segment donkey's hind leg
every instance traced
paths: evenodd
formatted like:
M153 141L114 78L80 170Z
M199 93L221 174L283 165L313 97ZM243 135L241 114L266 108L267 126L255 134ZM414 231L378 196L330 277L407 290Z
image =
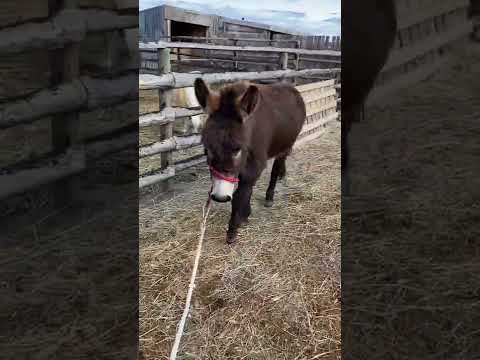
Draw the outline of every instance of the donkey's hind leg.
M275 159L272 169L271 176L268 188L266 192L266 198L265 207L273 207L275 189L276 185L278 179L284 178L286 174L286 160L287 156L285 155Z

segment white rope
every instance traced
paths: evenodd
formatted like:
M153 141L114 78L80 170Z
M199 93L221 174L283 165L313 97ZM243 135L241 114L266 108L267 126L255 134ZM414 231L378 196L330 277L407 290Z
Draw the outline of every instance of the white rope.
M203 218L200 230L200 235L198 244L192 273L188 290L187 295L185 306L182 317L177 327L177 331L174 344L171 351L170 356L170 360L175 360L177 355L178 350L187 317L189 312L191 300L195 283L198 266L200 257L206 228L206 224L208 216L210 209L210 195L207 202L203 208Z

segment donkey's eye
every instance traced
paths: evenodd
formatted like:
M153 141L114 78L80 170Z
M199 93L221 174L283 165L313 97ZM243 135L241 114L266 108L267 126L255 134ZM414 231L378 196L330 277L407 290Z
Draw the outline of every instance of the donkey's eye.
M237 160L238 159L240 158L241 154L241 150L240 148L236 150L233 150L232 153L233 159Z

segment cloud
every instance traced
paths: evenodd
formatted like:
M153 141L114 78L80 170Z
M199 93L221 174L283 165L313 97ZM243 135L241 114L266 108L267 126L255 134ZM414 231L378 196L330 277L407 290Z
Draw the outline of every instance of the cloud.
M326 0L322 1L314 0L262 0L260 9L258 0L244 0L240 1L236 0L190 0L186 1L182 0L140 0L140 9L144 9L165 4L176 6L187 9L239 19L244 18L248 21L258 22L295 29L295 31L318 35L340 35L340 0Z

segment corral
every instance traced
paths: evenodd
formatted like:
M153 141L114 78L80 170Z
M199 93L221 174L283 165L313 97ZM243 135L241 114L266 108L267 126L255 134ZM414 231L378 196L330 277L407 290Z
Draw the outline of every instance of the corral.
M250 224L240 231L238 248L229 248L225 243L223 227L230 205L214 206L208 226L191 313L180 349L181 355L193 358L240 358L248 354L262 358L282 358L309 357L321 354L328 358L338 358L340 346L339 287L340 161L338 99L340 52L333 50L310 50L293 47L223 45L188 42L159 42L141 43L140 108L140 171L141 175L140 232L140 344L143 356L147 359L166 358L172 345L174 333L183 308L201 217L201 208L207 196L210 179L198 134L204 117L190 89L195 78L200 76L213 87L237 80L249 80L255 82L287 81L296 84L306 103L307 119L293 155L287 165L287 185L278 188L278 204L266 211L260 200L269 171L265 171L254 191ZM191 49L206 60L196 68L183 67L184 51ZM313 68L301 64L302 55L317 60ZM220 63L219 58L234 65L227 69ZM260 59L260 66L254 61L245 60L248 56ZM201 69L203 74L182 72ZM214 59L206 66L208 56Z

